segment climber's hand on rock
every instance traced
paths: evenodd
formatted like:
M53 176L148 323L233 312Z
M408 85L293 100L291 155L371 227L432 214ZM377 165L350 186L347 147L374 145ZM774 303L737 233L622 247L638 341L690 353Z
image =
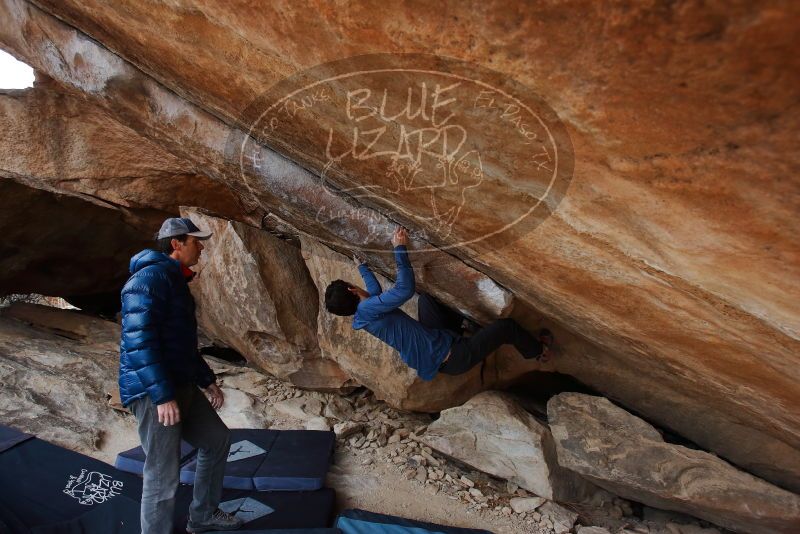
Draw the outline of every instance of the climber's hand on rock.
M401 226L399 226L394 232L392 236L392 243L394 247L401 246L401 245L408 246L408 235L406 229Z
M158 421L165 426L171 426L180 422L180 411L177 403L174 399L157 406Z

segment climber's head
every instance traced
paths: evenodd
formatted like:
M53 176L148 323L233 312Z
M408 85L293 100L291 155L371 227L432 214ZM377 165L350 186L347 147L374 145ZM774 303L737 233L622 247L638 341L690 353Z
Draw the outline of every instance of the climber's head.
M350 316L355 314L358 305L360 301L369 297L369 294L364 290L349 283L342 280L335 280L328 285L325 294L325 305L327 310L335 315L344 316Z

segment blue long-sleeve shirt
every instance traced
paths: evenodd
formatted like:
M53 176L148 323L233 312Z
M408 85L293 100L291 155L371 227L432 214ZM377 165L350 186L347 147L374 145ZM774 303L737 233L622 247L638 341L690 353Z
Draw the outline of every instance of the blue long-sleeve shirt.
M416 370L419 377L424 380L432 380L438 371L439 367L451 348L455 336L447 330L426 327L398 308L413 296L415 291L415 278L405 245L393 248L397 267L397 280L392 288L384 292L376 278L367 265L363 264L359 266L359 271L366 285L366 289L370 296L359 303L353 321L353 328L365 330L397 350L405 363L410 367Z

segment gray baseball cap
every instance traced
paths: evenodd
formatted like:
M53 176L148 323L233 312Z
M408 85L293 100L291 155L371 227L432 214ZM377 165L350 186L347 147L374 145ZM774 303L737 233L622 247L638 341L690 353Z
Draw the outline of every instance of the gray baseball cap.
M168 218L163 223L157 235L157 239L168 238L186 234L195 237L200 240L204 240L208 239L212 236L212 232L206 232L202 231L188 218Z

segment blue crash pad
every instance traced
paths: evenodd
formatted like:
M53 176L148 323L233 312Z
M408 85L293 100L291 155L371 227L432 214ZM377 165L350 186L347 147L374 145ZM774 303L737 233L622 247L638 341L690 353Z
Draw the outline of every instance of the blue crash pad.
M332 458L335 442L334 432L301 430L232 429L231 446L223 484L225 488L264 491L310 491L322 488ZM144 456L141 446L119 454L116 461L117 468L141 475L144 465ZM193 485L196 466L196 450L184 442L182 446L181 483Z
M142 483L141 478L94 459L0 425L0 439L4 443L17 442L0 451L0 533L5 534L81 534L89 532L101 532L111 534L140 534L139 514ZM310 532L330 525L334 507L335 493L329 489L305 492L261 492L224 489L220 508L241 514L248 521L240 532L255 534L261 530L286 529L303 529L297 532ZM176 497L175 532L185 532L186 516L194 487L179 486Z
M18 444L33 438L34 436L17 430L13 428L0 425L0 453Z
M489 531L476 529L470 529L447 526L417 521L399 517L375 513L357 509L349 509L340 513L335 524L342 534L493 534Z
M334 528L306 528L302 529L281 529L241 530L234 531L238 534L341 534L341 530ZM204 534L230 534L231 531L210 531Z
M116 468L127 472L142 475L145 461L145 455L143 449L139 446L118 454L114 464ZM194 460L197 450L187 443L183 441L181 443L181 453L180 466L182 467Z
M120 471L105 463L27 435L17 432L18 443L0 452L0 525L13 534L43 533L94 532L126 533L136 534L140 532L138 520L142 481L136 476ZM14 429L0 426L0 431L6 443L13 441Z
M319 490L304 492L261 492L238 490L224 490L219 508L236 515L246 521L243 529L251 530L294 529L309 529L329 526L333 519L335 500L335 491L326 487ZM182 486L183 491L176 500L176 509L187 512L192 498L191 487ZM182 525L189 518L184 515Z

